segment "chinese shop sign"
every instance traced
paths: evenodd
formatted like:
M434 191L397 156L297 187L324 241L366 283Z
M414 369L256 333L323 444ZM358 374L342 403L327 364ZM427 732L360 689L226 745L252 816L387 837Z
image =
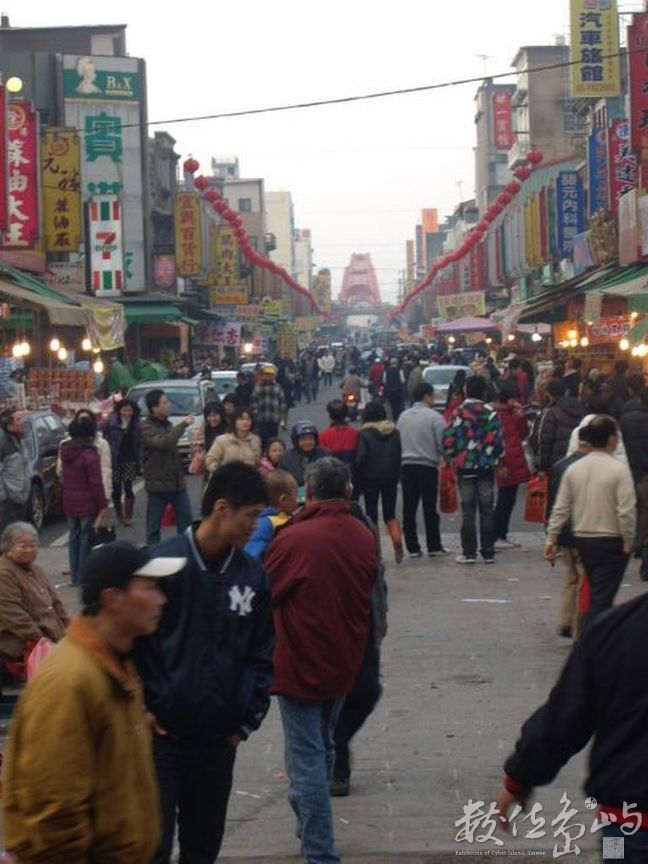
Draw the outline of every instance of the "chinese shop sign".
M175 213L176 270L178 275L184 277L191 277L200 276L202 271L202 245L200 200L196 193L183 193L178 194L176 198Z
M81 239L81 215L80 152L79 139L74 129L66 128L49 128L41 135L41 166L43 221L45 252L77 252Z
M584 231L584 193L582 180L576 171L559 172L557 183L557 192L556 196L558 245L562 257L572 257L574 244L574 237Z
M30 248L34 246L38 237L39 225L38 194L37 133L36 114L30 102L17 100L8 102L8 129L7 152L8 178L8 220L7 229L3 236L2 245L6 248Z
M576 97L611 97L618 96L620 92L619 38L616 0L571 0L571 59L576 61L572 67L572 95Z

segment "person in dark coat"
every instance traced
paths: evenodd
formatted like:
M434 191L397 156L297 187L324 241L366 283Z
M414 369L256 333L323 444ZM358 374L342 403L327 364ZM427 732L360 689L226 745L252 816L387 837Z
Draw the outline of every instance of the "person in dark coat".
M310 463L329 455L329 451L319 447L319 434L316 426L309 421L297 421L291 429L291 439L294 447L287 451L279 460L278 467L289 472L295 479L300 489L300 500L302 500L305 486L305 470Z
M139 409L136 403L128 399L124 399L115 404L114 412L104 425L103 434L110 446L112 470L112 498L116 514L125 526L131 526L135 499L133 484L141 464L141 454L139 420ZM122 486L124 491L124 500L122 509Z
M566 455L570 437L572 432L579 424L584 415L582 403L578 400L570 398L565 395L566 390L564 381L560 379L550 380L547 386L549 401L537 425L536 438L534 442L538 471L547 473L553 464Z
M633 476L633 480L636 485L648 475L648 388L643 388L636 408L621 414L620 426L631 472Z
M64 513L70 519L69 556L72 585L79 584L81 570L90 551L93 525L97 518L106 514L107 503L102 479L99 454L94 441L97 431L96 422L87 416L71 421L69 428L70 439L62 443L60 451L62 466L63 506Z
M382 515L393 545L396 562L400 563L403 556L403 549L401 525L396 516L396 505L402 453L400 434L395 424L387 419L385 407L378 400L368 403L364 410L354 467L354 476L363 492L366 512L374 525L378 525L378 500L382 501Z
M495 550L513 548L519 545L508 539L508 531L511 516L515 506L519 486L530 479L530 473L523 447L523 442L529 434L528 423L522 412L522 408L517 399L517 386L512 380L506 380L502 383L494 404L502 423L504 453L497 470L498 495L494 513L495 539Z
M403 371L399 366L397 358L392 358L384 373L384 394L391 408L393 422L397 422L400 415L404 409L405 395L405 377Z

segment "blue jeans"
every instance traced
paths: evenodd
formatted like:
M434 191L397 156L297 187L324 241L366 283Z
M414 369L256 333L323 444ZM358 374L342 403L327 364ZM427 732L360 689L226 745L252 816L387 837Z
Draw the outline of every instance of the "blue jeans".
M69 551L69 559L71 575L71 581L74 586L80 584L80 572L87 557L90 551L91 535L96 515L91 516L70 517L70 522L69 541L68 545Z
M297 817L298 833L301 837L302 853L310 864L339 864L340 858L335 846L330 795L330 783L332 776L335 753L333 734L343 701L306 702L285 696L278 696L285 741L285 762L289 783L288 800Z
M480 527L480 552L484 558L492 558L494 554L494 471L481 471L467 475L459 471L459 486L462 510L461 540L463 554L469 558L477 558L477 540L476 525L477 511L479 511Z
M606 838L623 838L623 858L605 858L605 849L603 849L603 861L617 860L622 862L622 864L647 864L648 860L648 830L641 829L632 834L624 834L621 830L621 825L617 824L602 827L602 845ZM633 830L636 820L628 818L628 823L631 827L627 831Z
M162 516L167 504L172 504L175 514L178 535L183 533L192 522L191 505L186 490L166 493L149 493L147 502L146 519L146 541L148 545L157 545L160 541L160 533Z

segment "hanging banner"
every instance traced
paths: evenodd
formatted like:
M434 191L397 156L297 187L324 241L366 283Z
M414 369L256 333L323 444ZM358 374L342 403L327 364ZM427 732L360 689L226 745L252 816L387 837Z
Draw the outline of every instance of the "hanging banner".
M179 192L176 197L174 218L176 253L176 270L178 275L184 277L191 277L200 276L202 272L202 249L200 201L197 193Z
M238 269L238 243L232 229L225 226L218 226L217 231L217 248L215 282L214 286L210 290L210 306L217 307L224 305L242 305L248 303L248 291L246 283L240 283Z
M614 97L620 94L619 40L617 6L616 0L571 0L571 58L574 63L572 67L572 96L577 97Z
M34 248L39 235L37 132L37 118L32 104L28 101L10 100L8 106L8 128L7 151L8 179L8 224L2 240L2 247L7 248Z
M8 174L7 170L8 166L7 161L8 148L7 109L7 94L4 86L0 83L0 231L6 230L8 226Z
M573 237L573 255L575 274L579 275L595 265L595 261L591 249L591 231L586 231Z
M628 29L629 96L630 102L630 143L641 167L644 172L648 169L648 13L641 13L633 16L633 22Z
M466 316L480 316L485 315L485 291L472 291L458 294L450 294L443 296L437 297L438 315L447 321Z
M113 351L125 345L125 330L126 326L124 305L112 304L103 308L97 305L84 307L89 338L94 345L104 351Z
M614 120L609 131L608 142L609 176L609 190L610 210L616 215L618 214L619 200L625 193L637 187L637 159L631 148L630 137L630 123L626 120Z
M237 322L226 322L224 329L224 347L237 348L241 345L241 324Z
M513 131L511 101L511 92L507 89L503 89L495 92L492 97L492 114L493 142L496 150L502 150L507 151L511 149L515 142L515 137Z
M634 322L629 316L601 317L598 322L587 325L587 334L591 344L603 344L615 342L624 337L627 336Z
M572 257L574 248L574 237L584 231L584 193L582 179L576 171L564 171L559 173L557 181L557 212L558 246L562 257Z
M79 138L75 130L70 128L48 128L41 134L41 165L43 228L45 251L53 253L64 252L76 252L81 242L81 192L80 169L80 147Z
M92 198L89 205L89 239L91 282L93 294L98 297L116 297L123 295L124 285L124 263L123 258L121 205L117 195L103 195Z
M648 195L642 195L637 202L639 230L639 242L642 256L648 255Z
M470 252L469 260L470 264L470 288L475 291L484 290L486 283L486 247L484 243L480 241Z
M584 307L584 319L589 324L597 323L601 317L603 295L595 291L590 291L585 294Z
M590 214L603 210L609 210L609 173L608 150L608 129L596 129L590 134L588 144L589 207Z
M633 189L620 198L619 205L618 227L619 233L619 264L625 266L633 263L638 260L640 253L639 249L640 245L637 200L637 190Z

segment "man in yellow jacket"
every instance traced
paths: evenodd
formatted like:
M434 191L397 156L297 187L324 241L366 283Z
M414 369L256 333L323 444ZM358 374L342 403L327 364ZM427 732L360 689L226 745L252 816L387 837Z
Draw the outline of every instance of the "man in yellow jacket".
M66 635L43 664L21 698L11 726L3 775L3 810L6 847L20 864L149 864L160 840L159 801L151 754L151 724L145 710L140 682L129 656L135 637L152 634L157 628L165 601L158 580L183 568L185 558L151 558L147 552L128 543L120 542L95 548L88 557L82 579L82 613L72 620Z

